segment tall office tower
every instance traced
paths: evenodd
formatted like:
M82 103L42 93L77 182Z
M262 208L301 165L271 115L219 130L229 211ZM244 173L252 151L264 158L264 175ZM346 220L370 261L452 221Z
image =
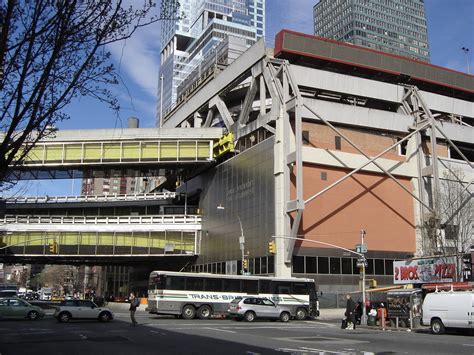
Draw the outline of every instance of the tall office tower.
M430 58L428 42L424 0L320 0L314 7L313 11L314 19L314 31L316 36L328 38L351 43L418 60L429 62Z
M166 116L183 96L196 88L195 84L205 82L206 76L214 67L228 65L237 57L260 38L265 36L265 0L180 0L180 11L184 16L175 20L167 20L162 22L160 42L161 46L157 117L159 123L161 115Z

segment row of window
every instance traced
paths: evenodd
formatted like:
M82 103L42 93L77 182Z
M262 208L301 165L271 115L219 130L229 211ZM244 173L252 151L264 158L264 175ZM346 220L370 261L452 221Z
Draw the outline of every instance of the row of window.
M308 274L331 274L358 275L360 271L357 265L357 258L343 257L303 256L293 256L293 273ZM222 262L198 265L191 266L188 270L194 272L205 272L219 274L233 274L240 273L242 265L240 260L234 265L237 269L229 269L231 263ZM372 259L367 259L366 275L393 275L393 259ZM271 255L270 257L253 258L249 260L247 271L254 275L263 274L270 274L274 273L274 259Z
M232 263L221 262L205 264L195 265L190 266L188 270L192 272L205 272L217 274L240 274L242 267L242 260L237 260L236 262ZM272 256L264 257L252 258L248 259L248 266L246 271L251 273L253 275L259 275L274 274L274 257Z
M310 274L330 274L357 275L360 271L357 265L357 258L344 257L300 256L293 256L293 273ZM367 259L366 275L393 275L393 260L389 259Z

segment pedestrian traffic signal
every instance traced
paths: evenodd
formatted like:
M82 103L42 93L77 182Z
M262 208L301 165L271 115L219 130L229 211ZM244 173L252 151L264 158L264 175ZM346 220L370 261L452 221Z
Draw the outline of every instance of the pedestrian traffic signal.
M271 254L275 254L276 252L276 248L275 241L273 240L269 242L268 243L268 252Z
M243 268L244 270L248 270L248 259L244 259L243 262Z
M58 245L56 241L55 241L49 244L49 252L52 254L57 254L58 252Z

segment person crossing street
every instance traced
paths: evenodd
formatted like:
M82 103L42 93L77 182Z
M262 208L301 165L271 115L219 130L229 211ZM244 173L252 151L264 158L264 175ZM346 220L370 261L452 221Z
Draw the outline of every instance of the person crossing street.
M140 303L139 299L136 297L135 296L134 292L130 293L130 309L129 307L130 313L130 317L133 326L137 325L138 323L135 318L135 314L136 310Z

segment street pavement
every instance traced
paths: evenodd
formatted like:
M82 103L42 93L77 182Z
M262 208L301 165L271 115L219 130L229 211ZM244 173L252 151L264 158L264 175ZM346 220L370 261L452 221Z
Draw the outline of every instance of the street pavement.
M199 320L185 320L172 317L149 315L144 312L137 312L138 326L131 326L128 311L118 311L115 320L109 323L101 323L94 321L72 321L66 324L58 323L49 315L39 321L15 320L0 320L0 355L21 354L49 355L62 354L101 354L127 355L141 354L281 354L285 353L300 354L474 354L474 337L466 333L435 336L427 332L387 331L365 328L359 328L353 331L340 329L339 320L315 320L282 322L260 321L252 323L240 322L227 319Z

